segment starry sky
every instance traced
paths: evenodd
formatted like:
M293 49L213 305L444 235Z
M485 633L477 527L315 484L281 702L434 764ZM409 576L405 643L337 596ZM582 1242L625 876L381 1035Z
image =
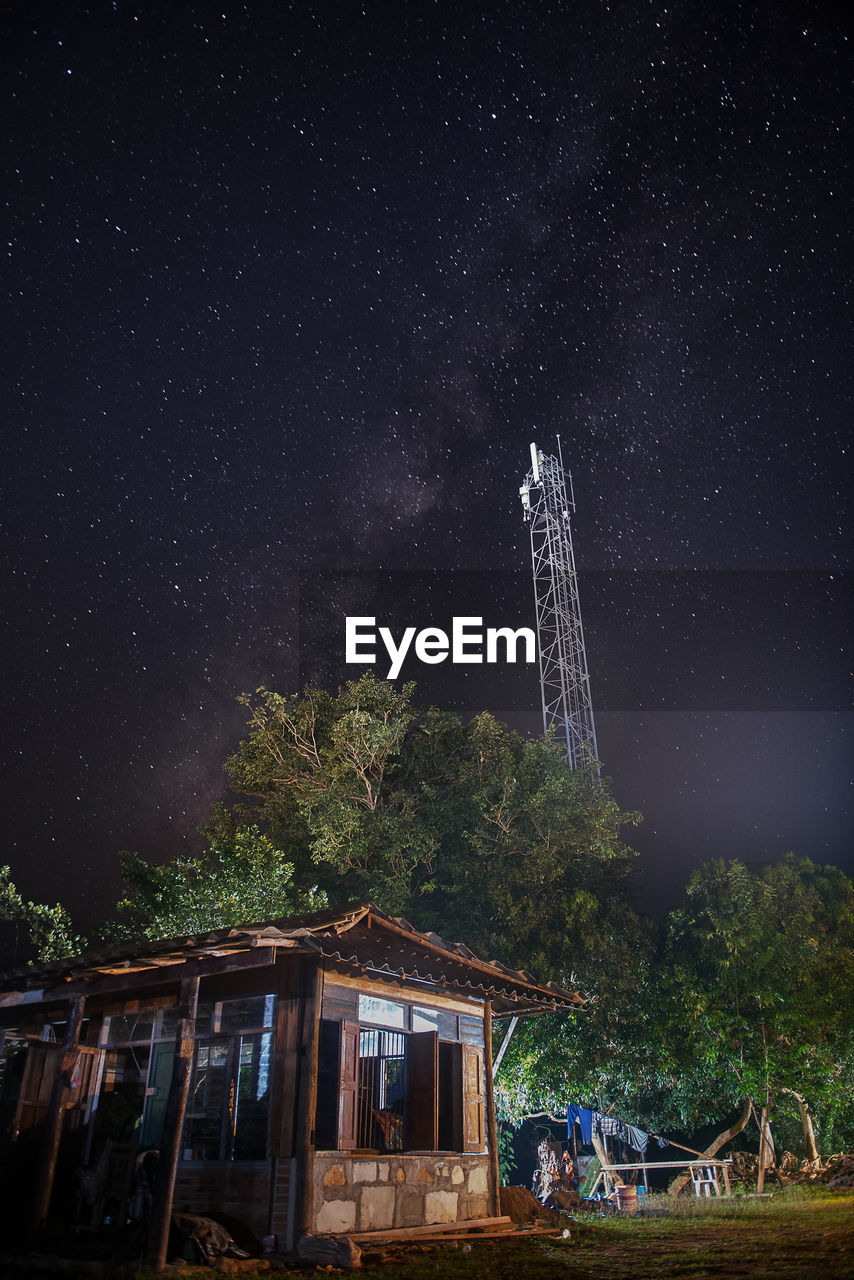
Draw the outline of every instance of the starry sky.
M847 835L851 768L845 575L849 560L846 453L850 415L851 56L846 6L823 2L413 3L10 2L2 15L4 196L8 239L2 483L4 853L26 895L65 902L83 925L104 915L119 886L116 851L127 846L163 860L187 849L225 787L222 763L243 732L239 691L345 678L343 616L372 602L403 623L445 625L476 602L491 625L533 625L528 543L518 497L532 439L552 453L559 433L577 504L573 528L600 752L621 804L642 810L640 905L669 906L693 867L711 856L775 859L788 849L853 870ZM540 727L538 682L532 669L417 667L420 696L472 714L486 707L528 734Z

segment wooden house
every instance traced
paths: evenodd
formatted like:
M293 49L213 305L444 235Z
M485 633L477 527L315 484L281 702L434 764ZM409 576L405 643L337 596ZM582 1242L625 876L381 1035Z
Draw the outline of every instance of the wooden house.
M492 1018L580 1006L580 996L504 967L363 903L286 921L87 952L77 958L21 969L0 978L0 1033L7 1041L0 1109L7 1168L31 1161L34 1185L27 1211L35 1228L51 1215L151 1212L149 1258L163 1257L170 1210L227 1213L289 1249L304 1232L341 1234L488 1218L498 1214L498 1172L491 1058ZM153 1204L144 1205L138 1174L145 1151L158 1151Z

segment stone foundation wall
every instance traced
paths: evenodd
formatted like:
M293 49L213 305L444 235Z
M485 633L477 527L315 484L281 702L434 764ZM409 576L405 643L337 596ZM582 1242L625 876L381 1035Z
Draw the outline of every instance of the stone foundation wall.
M382 1230L489 1217L488 1155L394 1155L347 1157L340 1153L315 1153L313 1161L314 1219L312 1230L319 1234Z

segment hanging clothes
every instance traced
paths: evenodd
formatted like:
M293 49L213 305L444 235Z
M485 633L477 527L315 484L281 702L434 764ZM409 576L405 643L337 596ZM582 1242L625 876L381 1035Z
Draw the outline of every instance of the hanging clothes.
M620 1136L623 1126L622 1122L613 1117L599 1113L595 1113L595 1118L598 1123L597 1125L599 1132L603 1135L607 1135Z
M665 1137L657 1136L656 1140L660 1149L662 1149L670 1145L670 1141Z
M581 1126L582 1145L590 1145L592 1138L593 1112L575 1103L568 1103L567 1108L567 1133L568 1139L573 1138L574 1126L576 1122Z
M628 1143L633 1149L642 1154L645 1152L649 1142L649 1134L636 1126L630 1124L626 1124L626 1139Z

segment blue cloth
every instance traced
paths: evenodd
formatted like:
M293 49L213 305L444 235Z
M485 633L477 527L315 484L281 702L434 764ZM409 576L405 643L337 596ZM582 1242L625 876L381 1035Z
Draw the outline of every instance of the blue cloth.
M580 1124L583 1144L589 1145L592 1140L592 1134L593 1114L591 1110L582 1107L574 1103L569 1103L567 1107L567 1126L568 1138L572 1137L572 1130L576 1121Z

